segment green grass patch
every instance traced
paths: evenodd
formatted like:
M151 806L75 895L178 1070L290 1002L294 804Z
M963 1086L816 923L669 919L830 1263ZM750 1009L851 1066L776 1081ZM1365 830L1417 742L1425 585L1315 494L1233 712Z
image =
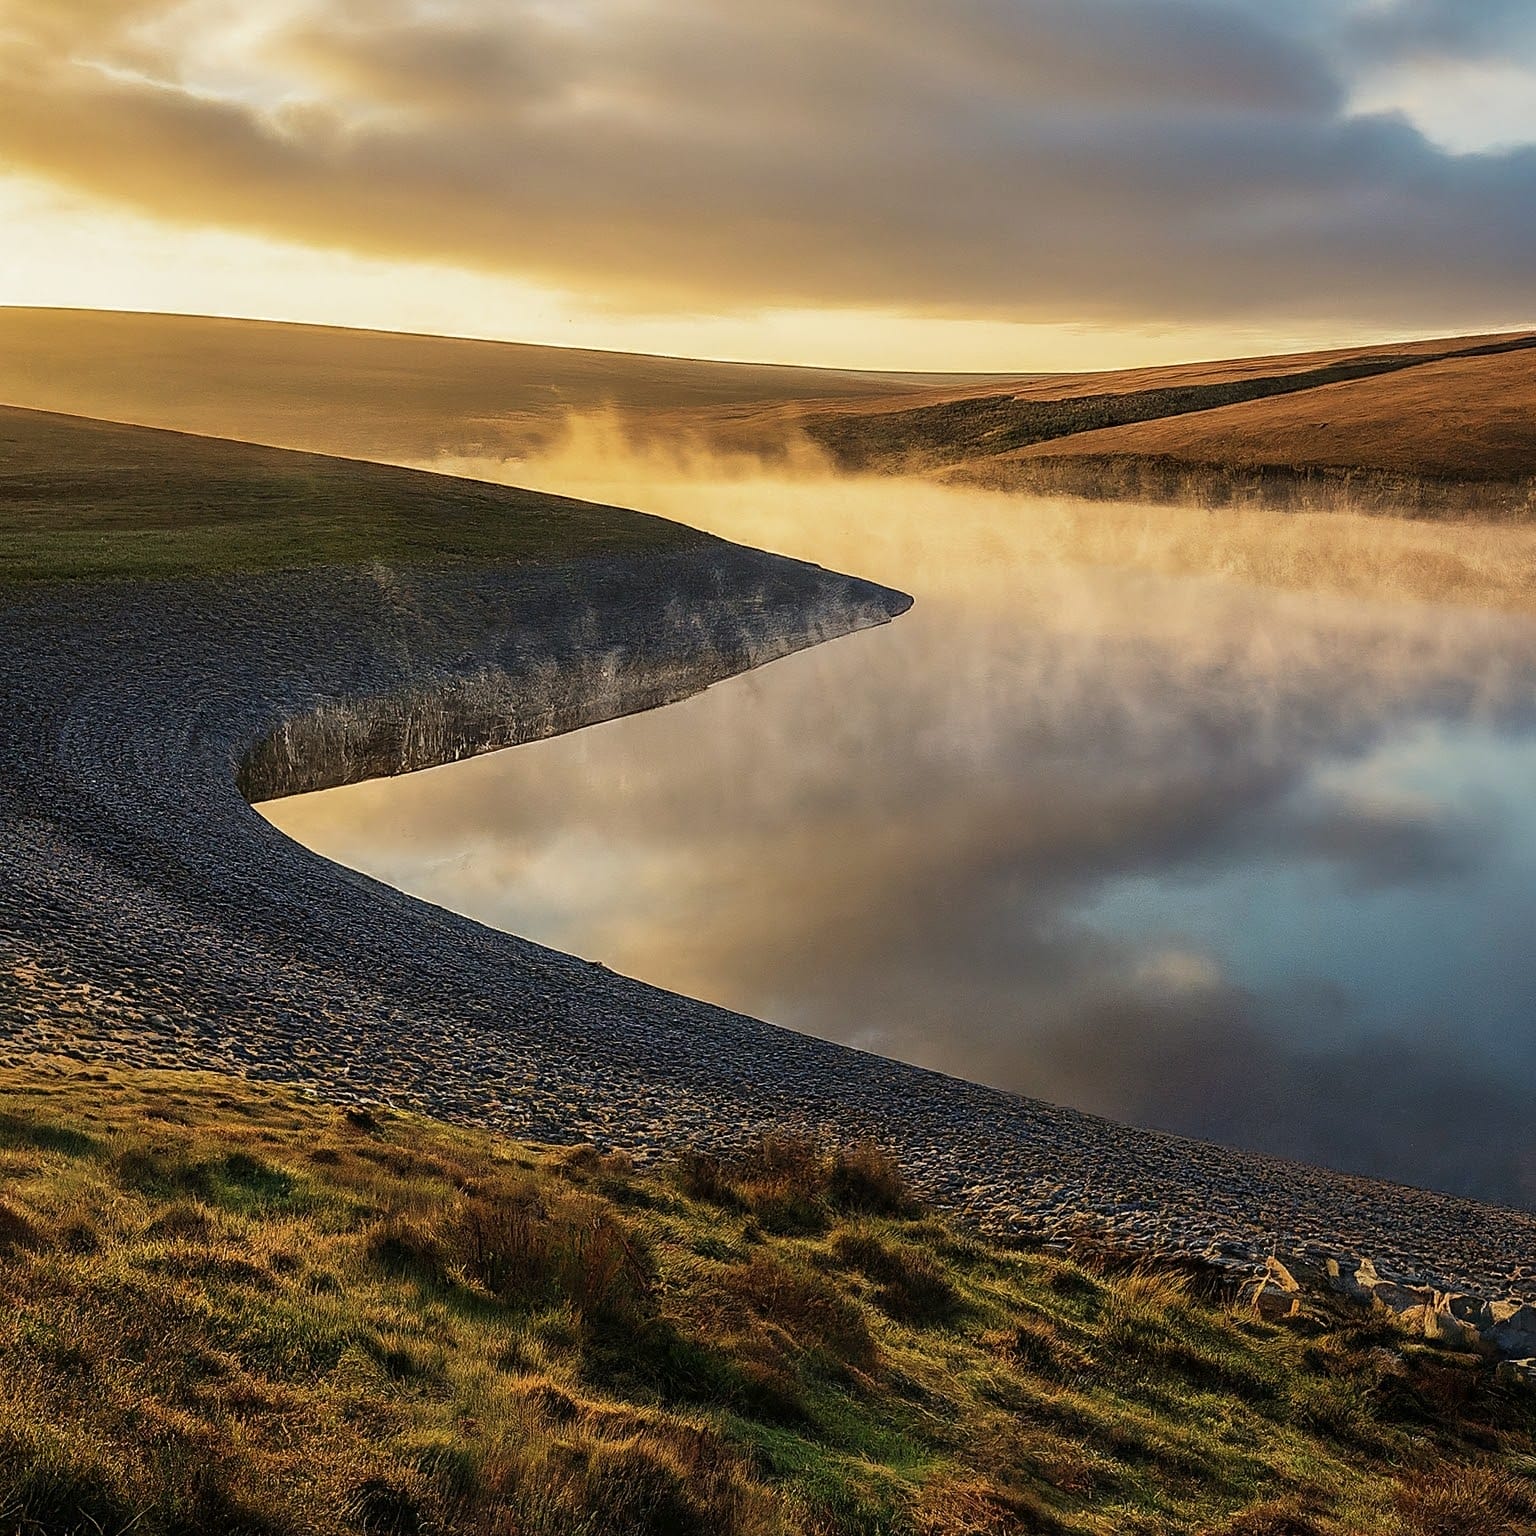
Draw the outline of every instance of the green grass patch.
M206 575L370 562L415 566L460 562L550 562L586 556L668 550L709 542L706 535L653 516L553 496L375 464L292 452L210 438L0 407L0 582Z
M638 1169L621 1153L527 1145L384 1110L342 1112L294 1093L212 1076L68 1070L0 1072L0 1529L28 1535L363 1532L507 1536L989 1536L1015 1532L1204 1533L1208 1536L1438 1536L1534 1528L1536 1395L1498 1384L1485 1362L1412 1343L1375 1319L1318 1304L1299 1325L1273 1326L1225 1305L1207 1277L1086 1248L1078 1258L991 1244L922 1209L893 1160L874 1147L824 1148L776 1137L739 1153L701 1150L664 1167Z

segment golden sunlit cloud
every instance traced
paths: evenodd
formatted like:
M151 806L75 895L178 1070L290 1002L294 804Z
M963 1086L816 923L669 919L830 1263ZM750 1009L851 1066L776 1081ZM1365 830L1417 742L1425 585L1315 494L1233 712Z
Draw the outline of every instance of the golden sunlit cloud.
M1515 87L1482 95L1466 81L1525 79L1536 58L1529 7L1398 0L1274 7L1247 0L796 0L765 9L714 0L286 0L252 9L222 0L0 0L0 135L3 301L231 313L637 349L873 366L1008 370L1106 365L1525 323L1536 269L1536 123Z
M581 298L507 277L440 265L369 258L216 229L190 229L127 213L35 180L0 176L0 225L10 232L0 255L0 293L8 304L228 316L696 357L894 370L920 369L1004 373L1147 365L1243 352L1290 351L1379 336L1380 332L1255 327L1122 327L1013 323L825 309L749 311L718 315L621 313L583 303Z

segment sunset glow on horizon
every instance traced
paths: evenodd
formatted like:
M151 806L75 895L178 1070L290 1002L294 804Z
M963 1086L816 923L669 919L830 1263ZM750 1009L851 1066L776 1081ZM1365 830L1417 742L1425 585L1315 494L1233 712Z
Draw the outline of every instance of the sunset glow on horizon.
M1529 325L1536 198L1536 23L1527 7L1405 0L1267 7L1241 0L985 0L789 5L755 16L719 0L582 0L578 3L288 0L251 9L213 0L0 0L0 227L0 303L236 316L698 356L867 368L1010 372L1103 368Z

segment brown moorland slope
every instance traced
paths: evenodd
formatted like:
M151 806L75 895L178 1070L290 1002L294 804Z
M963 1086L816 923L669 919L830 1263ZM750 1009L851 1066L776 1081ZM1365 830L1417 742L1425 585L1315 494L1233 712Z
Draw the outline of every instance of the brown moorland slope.
M1000 484L1027 479L1027 458L1156 457L1171 443L1195 444L1182 461L1219 468L1334 466L1459 479L1514 479L1536 472L1535 336L1516 334L1099 375L1078 375L1039 380L1005 392L931 395L923 401L833 402L801 411L800 427L844 469L927 472L965 465L969 476ZM1313 456L1310 434L1321 413L1319 391L1360 390L1358 406L1341 408L1327 456ZM1225 435L1207 436L1203 426L1214 419L1230 423Z
M1336 483L1394 506L1528 509L1536 492L1536 332L1509 332L1092 373L995 375L880 373L729 363L198 317L0 308L0 401L392 463L528 458L557 443L571 417L610 414L631 438L774 458L807 445L844 472L941 474L1001 487L1109 496L1224 496Z
M547 346L204 317L0 306L0 401L17 406L327 453L395 460L421 460L445 453L515 453L538 441L569 412L692 410L786 401L851 399L1017 385L1020 379L957 374L886 373L720 362Z
M1018 449L1005 456L1012 461L1080 456L1153 456L1193 464L1349 468L1364 466L1403 473L1446 477L1513 478L1536 473L1536 350L1524 348L1496 354L1430 361L1405 370L1329 384L1294 394L1093 431Z
M1478 347L1527 340L1531 333L1511 332L1454 338L1430 338L1305 352L1285 353L1096 371L1043 373L1005 377L982 375L913 387L899 395L888 394L851 395L826 402L827 413L854 416L883 414L978 397L1007 398L1023 402L1055 401L1091 395L1124 395L1194 386L1233 384L1338 366L1387 361L1406 364ZM822 402L811 402L810 408L819 410Z

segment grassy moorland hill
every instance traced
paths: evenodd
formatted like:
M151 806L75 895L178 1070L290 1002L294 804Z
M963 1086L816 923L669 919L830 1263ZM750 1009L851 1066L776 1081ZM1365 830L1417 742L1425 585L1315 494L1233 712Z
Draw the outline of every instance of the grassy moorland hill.
M1238 468L1280 465L1349 469L1363 466L1390 472L1452 478L1512 479L1536 474L1536 352L1527 338L1507 350L1443 357L1398 370L1327 382L1280 397L1239 401L1192 413L1105 428L1012 451L997 467L1068 456L1149 457Z
M1499 1384L1478 1360L1407 1342L1380 1319L1315 1306L1283 1327L1222 1302L1198 1275L1085 1248L1075 1256L982 1243L915 1206L895 1165L871 1147L826 1152L782 1140L727 1160L701 1152L642 1171L617 1152L524 1145L383 1110L346 1109L231 1078L41 1067L0 1073L0 1530L43 1536L195 1533L494 1533L498 1536L987 1536L1018 1532L1473 1536L1529 1530L1536 1515L1536 1395Z
M844 468L960 471L960 477L1002 486L1030 485L1046 464L1060 471L1075 460L1148 460L1216 470L1361 470L1442 480L1511 481L1536 476L1536 337L1519 334L1097 375L1062 376L1001 392L933 397L919 403L837 402L805 412L802 428Z
M532 492L379 465L57 415L0 407L0 582L84 577L198 575L368 561L437 564L452 560L551 561L593 555L683 548L708 542L708 536L660 518Z
M1388 493L1417 481L1483 487L1536 483L1536 333L1516 332L1094 373L994 375L896 374L725 363L192 317L0 308L0 401L349 456L416 463L439 457L524 459L556 443L569 417L609 413L634 437L773 457L808 443L834 467L851 472L938 474L996 486L1136 495L1180 487L1180 476L1380 476Z
M786 401L881 398L923 388L956 387L968 376L883 373L714 362L556 347L185 316L0 307L0 402L319 452L396 461L421 461L443 454L520 454L548 439L566 414L611 409L625 414L754 406Z

